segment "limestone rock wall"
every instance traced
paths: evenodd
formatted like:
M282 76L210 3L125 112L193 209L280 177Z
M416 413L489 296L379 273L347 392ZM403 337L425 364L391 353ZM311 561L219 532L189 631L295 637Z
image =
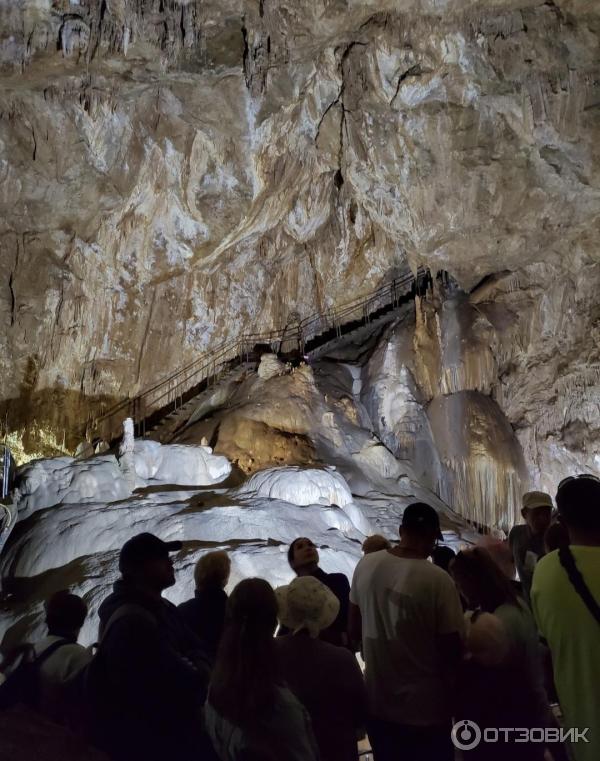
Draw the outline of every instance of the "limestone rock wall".
M495 278L472 294L470 299L493 326L497 341L496 353L497 379L492 388L492 396L511 423L522 446L533 486L552 492L561 478L576 471L598 472L600 468L600 303L597 296L600 265L578 262L569 273L560 263L551 262L526 266L518 274Z
M451 273L467 295L484 277L505 272L495 285L485 283L470 296L444 300L443 309L419 306L415 336L419 394L426 400L466 393L494 401L513 428L540 485L567 462L597 466L598 270L600 120L599 7L593 0L499 0L493 4L471 0L220 0L27 1L0 8L0 376L5 426L26 432L25 449L74 449L87 416L102 403L135 392L228 337L284 324L290 311L304 315L367 292L403 267L421 264ZM422 415L404 428L434 436Z

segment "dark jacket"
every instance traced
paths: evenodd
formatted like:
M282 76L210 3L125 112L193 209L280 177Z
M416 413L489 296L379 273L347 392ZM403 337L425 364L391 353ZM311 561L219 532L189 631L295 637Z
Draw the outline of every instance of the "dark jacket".
M163 759L171 754L173 748L195 748L198 741L199 715L207 693L209 663L200 642L184 623L175 605L162 598L156 599L121 579L115 583L113 593L100 605L100 662L103 674L102 685L97 688L99 702L96 721L97 743L114 758L129 761ZM127 604L127 612L117 618L106 628L113 614Z
M319 638L334 645L347 645L348 615L350 586L347 577L342 573L333 573L327 574L318 567L314 573L310 574L330 589L340 602L340 607L338 615L332 625L320 633ZM276 636L283 636L289 634L290 630L281 625Z
M528 605L531 606L530 593L535 565L539 559L545 555L544 534L534 535L528 525L521 524L513 527L509 534L508 540L520 581L523 595Z
M319 748L321 761L358 761L357 741L359 731L365 727L367 716L367 694L361 671L355 656L348 650L311 637L305 632L277 638L276 643L283 675L289 688L306 708L310 716L313 730Z
M187 625L200 639L209 656L214 659L223 630L224 626L226 608L228 596L222 588L210 588L202 590L196 590L194 598L181 603L178 607L180 614Z

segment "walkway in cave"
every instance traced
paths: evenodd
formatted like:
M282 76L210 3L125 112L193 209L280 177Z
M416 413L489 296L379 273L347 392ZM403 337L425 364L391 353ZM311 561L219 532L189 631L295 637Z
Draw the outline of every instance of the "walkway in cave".
M280 329L269 333L245 335L235 341L223 345L174 372L163 380L130 399L125 400L108 410L92 422L88 430L88 438L99 438L112 443L120 437L123 418L133 417L137 436L149 436L157 440L167 441L189 418L200 401L200 397L219 383L229 380L233 373L256 368L263 353L275 353L283 361L297 365L300 361L313 359L335 341L365 327L387 319L407 302L424 293L431 284L430 272L420 268L415 278L410 272L389 282L367 295L328 312L313 315L290 327L289 323Z

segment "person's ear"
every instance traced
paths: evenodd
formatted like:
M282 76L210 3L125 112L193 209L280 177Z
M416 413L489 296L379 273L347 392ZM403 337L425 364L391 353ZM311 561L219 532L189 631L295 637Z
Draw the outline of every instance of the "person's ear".
M524 519L527 519L527 508L524 508L524 506L521 510L521 514Z

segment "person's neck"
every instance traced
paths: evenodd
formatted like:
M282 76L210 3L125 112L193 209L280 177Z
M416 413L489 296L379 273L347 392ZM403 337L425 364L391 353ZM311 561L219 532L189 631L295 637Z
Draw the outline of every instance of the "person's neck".
M139 582L134 582L133 585L136 589L144 595L157 601L162 599L162 590L158 590L155 588Z
M533 539L539 540L542 541L545 534L545 531L538 532L534 532L531 528L530 526L527 526L529 534L529 536Z
M395 547L388 551L400 557L418 559L426 559L428 556L428 552L418 545L412 543L401 539L400 543Z
M318 563L313 563L308 565L297 568L296 571L297 576L306 576L313 575L318 568Z
M52 630L48 629L48 635L57 637L68 640L73 642L77 642L79 632L63 632L56 630Z
M310 637L309 631L305 628L302 628L292 635L297 637L300 636L306 637Z

